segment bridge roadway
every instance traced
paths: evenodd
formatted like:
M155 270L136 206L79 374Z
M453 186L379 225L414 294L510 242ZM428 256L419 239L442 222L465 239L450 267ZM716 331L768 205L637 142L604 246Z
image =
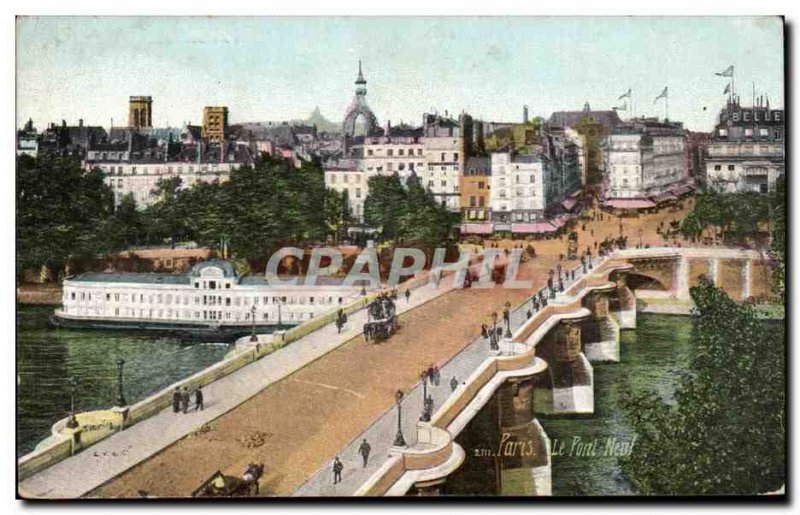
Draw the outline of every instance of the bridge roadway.
M50 467L20 482L19 491L23 497L52 498L76 498L84 495L128 469L146 460L202 426L229 411L270 385L281 380L360 334L366 319L365 309L350 315L350 321L341 334L337 334L335 326L331 324L231 374L216 381L204 388L205 410L200 412L190 411L187 415L173 413L171 407L96 444L88 449ZM439 288L422 287L415 289L408 303L403 299L397 304L399 313L407 312L451 290L451 281L445 278Z
M239 475L250 461L263 462L266 466L261 495L290 495L393 405L395 392L399 387L407 391L417 384L420 371L431 363L443 364L459 352L480 333L480 322L488 322L491 311L501 311L506 300L516 304L530 295L530 290L493 289L455 290L431 300L422 309L415 309L401 316L401 330L387 341L375 345L356 338L271 386L211 423L209 431L183 439L89 494L98 497L138 497L140 490L152 496L187 496L219 468L226 474ZM522 279L535 277L539 288L546 282L546 274L540 272L556 265L557 257L543 256L523 265L519 274ZM249 448L242 441L255 433L260 435L260 446ZM378 457L380 442L371 442ZM446 384L450 379L443 372L441 381ZM415 396L410 394L408 402L414 402Z

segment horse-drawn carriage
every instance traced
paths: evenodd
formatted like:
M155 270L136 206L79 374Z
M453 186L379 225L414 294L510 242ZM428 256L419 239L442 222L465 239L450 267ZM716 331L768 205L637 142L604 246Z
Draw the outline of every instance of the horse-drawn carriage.
M364 325L364 333L367 340L380 340L389 338L398 329L398 322L395 303L396 293L394 294L383 294L379 296L367 306L368 321Z
M192 497L238 497L256 495L259 493L259 478L263 475L264 464L249 464L241 478L234 476L227 476L218 470L196 490L193 492Z

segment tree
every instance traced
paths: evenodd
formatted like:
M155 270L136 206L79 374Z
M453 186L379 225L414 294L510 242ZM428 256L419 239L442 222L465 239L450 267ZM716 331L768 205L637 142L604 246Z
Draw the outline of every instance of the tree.
M657 393L631 394L625 402L638 438L635 451L622 460L623 470L644 495L757 494L777 489L785 482L784 326L758 319L751 305L737 303L706 279L690 291L697 310L692 336L696 350L691 369L680 381L673 404L668 404Z
M104 175L98 168L86 172L81 166L80 160L72 156L62 157L50 155L45 155L38 158L19 156L16 163L16 221L17 275L26 269L36 269L46 266L51 274L56 277L64 271L71 260L92 257L113 248L113 243L107 240L108 231L103 230L103 223L111 217L113 210L113 194L110 188L104 184Z
M771 193L768 199L767 209L770 213L770 217L772 227L771 236L770 253L775 262L775 266L773 270L774 290L782 299L785 299L785 256L786 234L786 208L785 185L785 178L782 176L778 178L775 191Z
M113 229L116 236L114 243L115 248L123 249L133 244L138 244L143 227L142 222L142 216L138 209L134 198L132 194L126 194L121 200L112 217Z
M388 176L374 176L368 179L369 192L364 204L365 222L377 229L381 240L396 240L399 235L399 222L411 206L408 202L406 191L398 174Z

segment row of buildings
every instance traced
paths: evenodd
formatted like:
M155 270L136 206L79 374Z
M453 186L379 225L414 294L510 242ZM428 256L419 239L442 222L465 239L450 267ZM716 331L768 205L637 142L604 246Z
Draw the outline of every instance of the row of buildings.
M315 126L274 123L230 124L228 108L224 106L207 106L203 109L201 126L185 123L179 128L153 128L153 102L150 96L130 96L127 125L109 127L83 125L83 119L74 125L52 123L39 132L30 120L17 134L17 155L37 156L43 154L78 155L86 169L99 168L106 176L105 180L114 193L115 203L119 204L125 196L130 195L139 207L146 207L157 200L156 188L159 180L179 177L183 188L189 188L196 183L228 180L232 171L244 165L252 164L257 156L267 154L286 159L299 166L303 159L310 160L316 156L335 153L341 147L340 139L325 133L318 133Z
M554 112L548 119L529 119L526 106L521 123L481 121L465 113L424 113L420 125L386 123L381 126L366 100L367 84L359 64L355 93L338 130L316 110L306 121L230 124L226 106L205 106L201 125L184 124L181 128L153 128L153 99L147 95L129 97L128 126L105 129L99 126L52 124L39 133L30 122L17 134L17 154L37 155L43 152L62 154L80 153L87 169L99 167L118 201L131 194L140 207L156 201L155 186L163 178L180 177L185 188L199 182L226 181L232 171L265 153L287 159L298 165L304 160L322 162L327 187L347 194L351 216L362 223L371 176L398 174L403 181L413 176L445 207L462 215L462 232L549 232L557 229L564 217L579 206L583 192L591 193L605 208L619 210L651 209L704 186L725 191L770 191L784 171L784 114L761 99L744 108L733 94L719 113L718 122L712 133L690 132L679 122L644 117L622 120L616 110L593 110L587 103L582 110Z

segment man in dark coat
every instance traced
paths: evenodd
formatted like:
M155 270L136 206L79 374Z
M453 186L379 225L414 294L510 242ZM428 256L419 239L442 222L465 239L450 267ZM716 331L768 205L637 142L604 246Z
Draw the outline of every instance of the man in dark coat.
M358 450L359 454L363 457L363 467L366 468L368 461L369 454L371 450L371 447L365 438L363 440Z
M183 387L181 395L181 406L183 414L187 413L190 401L190 395L187 388Z
M195 392L195 410L198 411L202 411L204 408L204 400L202 391L199 387Z
M338 456L336 456L333 463L334 485L342 481L341 477L342 472L343 468L343 465Z
M177 414L180 410L181 396L180 389L176 387L173 393L173 412Z

